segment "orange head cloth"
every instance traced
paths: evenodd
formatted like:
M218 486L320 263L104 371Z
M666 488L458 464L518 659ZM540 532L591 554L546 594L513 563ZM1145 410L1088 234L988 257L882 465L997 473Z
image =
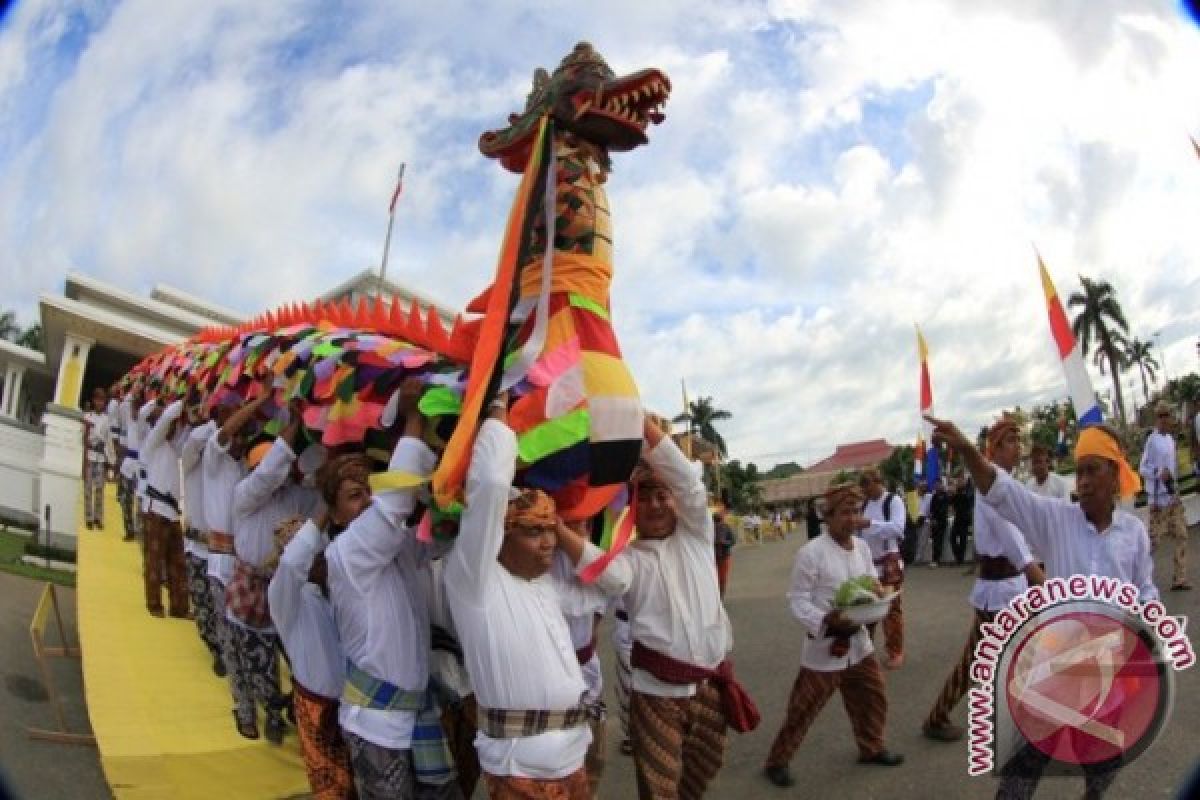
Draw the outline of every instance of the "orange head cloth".
M272 443L268 442L262 442L252 447L246 457L247 465L248 469L253 470L260 464L272 447Z
M989 457L996 447L1010 430L1017 430L1016 420L1005 412L988 430L986 438L988 453Z
M506 531L514 527L535 528L555 527L557 520L556 508L553 499L543 491L538 489L521 489L519 494L509 502L504 523Z
M1115 463L1118 469L1119 481L1119 493L1122 498L1132 497L1142 486L1141 478L1128 464L1116 438L1101 428L1093 426L1083 429L1080 433L1075 448L1075 459L1077 464L1083 456L1096 456Z
M823 509L826 516L832 515L839 506L846 503L853 503L856 510L862 506L863 494L859 487L853 483L832 484L825 492L823 498Z

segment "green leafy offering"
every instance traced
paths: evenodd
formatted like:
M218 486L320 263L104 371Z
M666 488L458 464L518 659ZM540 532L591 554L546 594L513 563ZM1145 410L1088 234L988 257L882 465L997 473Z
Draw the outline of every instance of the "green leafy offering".
M842 583L835 592L833 599L835 606L844 608L849 606L869 604L879 599L874 590L874 579L870 576L865 575L849 579Z

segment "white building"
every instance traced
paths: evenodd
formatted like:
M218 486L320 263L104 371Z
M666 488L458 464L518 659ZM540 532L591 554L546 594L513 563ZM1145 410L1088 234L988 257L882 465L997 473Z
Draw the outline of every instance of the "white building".
M95 386L108 387L145 356L186 339L205 327L242 323L243 315L167 286L157 285L146 298L79 273L67 274L63 295L43 294L39 301L44 353L0 339L0 518L39 528L45 541L74 549L78 521L83 449L81 403ZM316 299L357 302L361 296L375 296L379 288L378 275L366 269ZM395 296L407 305L414 298L424 306L434 305L430 300L385 280L382 293L385 299ZM439 306L443 318L449 323L453 316Z

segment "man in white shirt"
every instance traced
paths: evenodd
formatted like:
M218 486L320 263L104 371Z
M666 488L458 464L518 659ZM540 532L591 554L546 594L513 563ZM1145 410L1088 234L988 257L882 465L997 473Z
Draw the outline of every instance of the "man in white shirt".
M557 797L584 800L590 795L584 761L591 738L584 698L587 689L564 615L592 602L597 588L557 580L551 570L556 545L564 548L581 570L601 555L599 549L565 527L556 516L552 499L541 490L512 490L517 454L517 438L507 423L506 398L503 393L492 405L476 439L466 483L466 503L459 536L445 561L444 587L463 647L466 665L479 704L476 748L490 797ZM608 593L620 589L602 572L596 583Z
M134 540L139 530L138 526L139 520L137 502L138 465L140 441L140 431L136 424L136 409L140 407L141 389L131 389L121 400L119 407L121 434L121 447L119 471L119 479L121 490L118 495L122 510L125 542Z
M426 587L432 547L416 540L416 487L433 472L437 456L422 440L423 422L417 407L422 386L411 378L402 386L398 414L404 418L403 433L392 454L389 474L402 481L398 487L378 490L365 508L326 549L330 598L347 666L338 717L347 742L361 800L392 798L459 798L461 794L440 725L439 712L429 685L430 620Z
M1042 584L1045 575L1034 559L1023 534L1013 524L1002 518L986 503L976 502L973 509L975 549L980 568L969 600L974 612L972 627L961 657L944 684L940 694L923 725L923 732L927 737L939 741L950 742L963 738L962 728L950 722L949 715L969 689L969 673L976 647L982 635L982 624L989 622L1014 598L1030 585ZM988 429L987 442L992 463L1009 474L1020 460L1020 434L1016 422L1007 414Z
M291 666L295 718L308 778L315 797L343 800L354 795L354 777L349 751L338 720L339 702L345 680L346 657L341 645L330 599L326 549L371 503L369 458L361 454L343 454L332 459L319 469L317 481L327 511L306 522L285 546L268 589L270 613Z
M201 638L212 657L213 671L219 678L226 675L218 629L218 618L223 615L223 609L215 609L207 573L210 554L207 544L208 524L205 517L203 454L207 441L216 434L217 424L213 419L205 422L194 397L185 412L191 427L186 430L180 454L180 462L183 476L184 544L188 589L197 628Z
M1143 477L1148 496L1150 511L1149 534L1153 550L1163 538L1174 539L1172 591L1189 590L1193 587L1187 579L1187 556L1188 534L1184 510L1177 483L1177 459L1172 426L1173 420L1170 407L1160 402L1156 408L1156 426L1146 439L1139 471Z
M917 502L917 515L916 524L917 528L916 543L914 550L914 565L929 563L931 556L930 521L930 508L932 495L927 489L924 481L918 481L916 488L918 497Z
M233 625L226 617L226 588L233 578L236 562L232 516L235 489L246 475L243 459L247 442L246 429L266 398L266 394L236 409L224 404L216 407L218 431L206 441L202 456L204 516L208 527L207 541L209 552L207 575L214 611L214 620L225 672L229 677L236 721L239 709L250 709L242 712L244 718L251 715L254 705L250 689L236 673L238 657L233 636ZM258 738L257 722L252 725L239 725L239 731L251 738Z
M236 486L233 493L232 523L236 558L233 577L226 588L226 612L236 663L230 674L235 700L240 704L234 718L240 734L247 738L257 738L255 703L261 704L266 712L265 736L270 743L280 745L286 728L282 714L287 702L280 689L278 665L278 636L270 620L267 592L270 575L268 560L274 547L276 529L289 517L309 517L320 499L315 493L300 486L293 480L293 467L296 457L293 447L300 423L300 409L294 405L288 409L286 423L273 441L261 440L250 449L246 457L248 473Z
M859 527L859 534L868 545L879 580L884 587L899 591L903 583L904 563L900 551L906 519L906 511L903 500L897 493L885 493L881 475L876 468L867 468L860 474L860 487L865 496ZM886 655L885 666L889 669L898 669L904 662L904 641L902 596L894 599L882 624Z
M806 543L797 553L787 596L793 613L808 632L801 655L800 668L790 696L786 718L769 751L764 768L767 779L780 788L791 787L795 782L787 766L808 730L834 692L840 690L850 720L861 763L894 766L903 762L903 757L886 749L884 739L888 703L882 674L870 637L862 625L854 624L833 606L834 594L845 581L863 576L877 576L868 544L854 532L861 529L862 492L852 484L838 484L828 488L823 502L827 532ZM882 594L885 588L875 581L876 592Z
M1142 486L1138 475L1125 460L1117 432L1102 424L1082 429L1075 446L1078 503L1038 496L988 461L952 422L926 417L934 426L934 441L943 441L959 453L977 486L980 498L1024 533L1031 547L1044 557L1046 579L1084 575L1109 576L1137 587L1141 604L1159 597L1154 581L1149 538L1143 523L1135 516L1117 508L1117 498L1131 498ZM1049 757L1030 744L1020 750L1001 770L1000 797L1027 798L1033 795ZM1087 797L1101 797L1116 776L1116 769L1084 768Z
M715 560L715 529L699 467L687 459L651 414L645 423L643 459L631 478L637 539L611 562L603 574L622 587L632 635L631 733L639 791L642 799L702 795L722 767L728 726L740 733L755 729L760 718L756 706L735 679L728 655L733 645L732 630L720 597Z
M178 461L185 433L179 423L183 410L183 400L176 400L164 409L158 404L147 417L152 426L142 443L141 454L146 466L146 476L144 504L144 559L143 572L147 610L153 615L161 617L163 613L161 594L164 563L168 596L168 612L172 617L181 618L188 616L189 602L184 555L183 535L179 525L180 479Z
M1065 480L1058 474L1050 470L1051 453L1049 448L1041 444L1033 444L1030 453L1031 476L1025 481L1025 486L1033 492L1041 496L1070 500L1070 488Z
M96 387L92 392L89 410L84 415L84 431L83 435L84 453L83 472L86 526L89 530L102 528L104 520L104 491L107 473L109 441L111 436L111 422L106 410L107 405L104 388Z

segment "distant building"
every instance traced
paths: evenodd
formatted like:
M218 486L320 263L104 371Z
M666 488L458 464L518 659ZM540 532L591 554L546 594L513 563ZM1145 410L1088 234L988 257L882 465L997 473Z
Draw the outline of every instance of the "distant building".
M145 356L182 341L209 326L233 326L245 321L239 313L168 286L157 285L146 297L73 271L66 276L63 294L43 294L39 300L44 353L0 340L0 518L39 528L48 540L74 548L81 486L82 440L81 402L94 386L108 387ZM407 306L414 298L421 306L436 308L448 326L454 315L424 297L388 280L381 287L375 271L365 270L316 299L328 302L357 302L363 296L397 297Z
M762 495L764 505L771 508L794 505L799 502L819 496L828 488L838 473L845 471L853 471L876 465L889 457L895 448L883 439L875 439L867 441L838 445L832 455L807 467L804 472L785 478L763 480L758 482Z

